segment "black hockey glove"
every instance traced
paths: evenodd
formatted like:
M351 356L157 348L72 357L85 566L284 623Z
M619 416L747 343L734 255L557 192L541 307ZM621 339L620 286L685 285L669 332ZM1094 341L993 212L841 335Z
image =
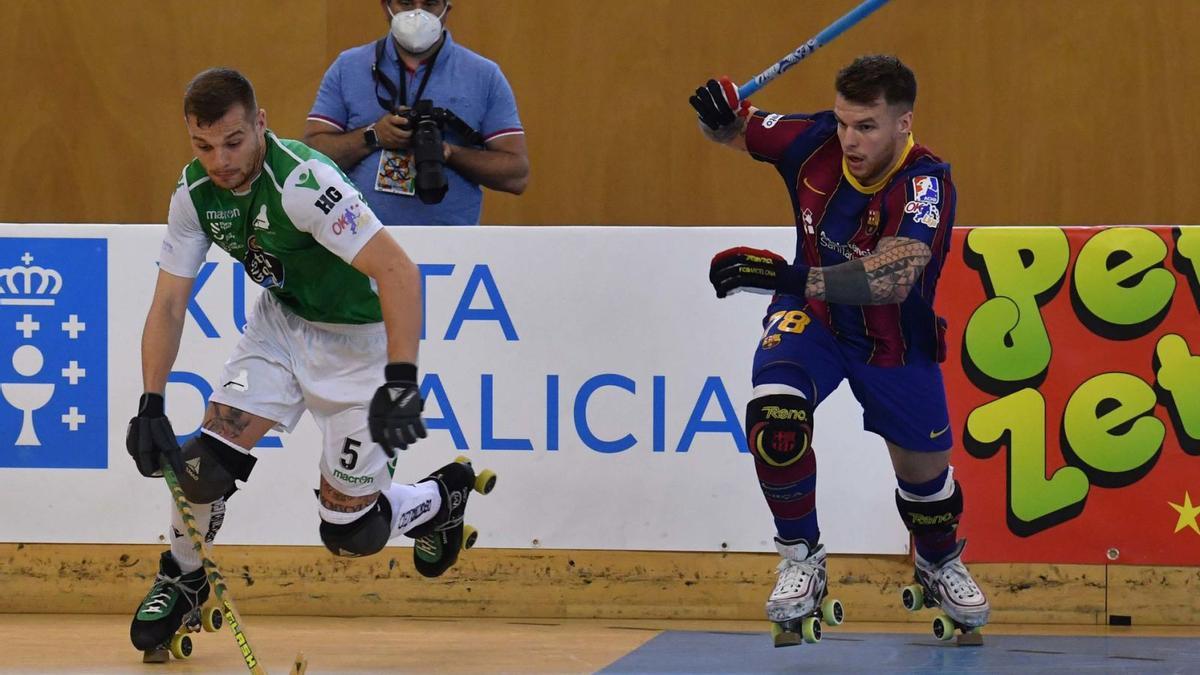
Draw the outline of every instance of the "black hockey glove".
M737 118L747 116L751 103L747 100L743 101L739 99L737 87L726 77L722 77L719 81L710 79L704 86L697 88L695 94L689 98L689 103L696 111L701 122L714 132L718 132L733 125Z
M389 363L385 368L385 384L379 387L370 402L368 422L372 440L380 444L389 457L395 457L396 449L405 450L419 438L425 438L427 434L421 417L423 403L417 383L417 367L412 363Z
M803 297L808 274L809 267L803 264L791 265L781 256L771 251L742 247L724 250L715 255L710 266L710 280L719 299L740 291L759 293L784 293Z
M164 412L164 399L161 394L145 393L140 398L137 416L131 419L127 429L126 446L140 473L146 477L162 477L160 462L162 456L166 455L176 472L181 465L181 451L170 423Z

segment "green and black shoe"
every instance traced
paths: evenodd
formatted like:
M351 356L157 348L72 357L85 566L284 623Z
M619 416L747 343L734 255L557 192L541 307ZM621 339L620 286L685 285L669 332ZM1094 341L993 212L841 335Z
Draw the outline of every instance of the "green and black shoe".
M465 509L471 490L487 495L495 487L496 474L488 469L476 474L468 459L461 456L452 463L443 467L421 482L433 481L437 484L441 498L441 505L437 514L430 520L405 534L414 539L414 564L418 572L427 577L438 577L454 565L460 551L473 547L478 535L474 527L464 524Z
M130 627L130 635L133 646L142 651L153 650L165 646L179 629L188 615L192 613L206 601L210 593L210 585L202 568L184 575L168 549L161 554L158 574L152 587L139 606Z

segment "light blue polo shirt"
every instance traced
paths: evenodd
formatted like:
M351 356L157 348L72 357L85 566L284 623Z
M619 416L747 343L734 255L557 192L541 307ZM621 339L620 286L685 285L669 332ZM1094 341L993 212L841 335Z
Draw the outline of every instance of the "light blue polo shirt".
M434 106L449 109L489 141L510 134L523 134L513 92L497 64L454 42L447 30L444 43L438 54L422 97L432 100ZM447 166L448 192L441 203L427 206L416 197L377 191L375 185L381 151L375 151L346 172L384 225L474 225L479 223L482 198L482 189ZM373 123L385 112L379 105L372 69L377 48L373 42L343 51L325 73L308 119L328 124L342 131L357 129ZM388 43L380 68L399 90L399 79L402 68L392 45ZM415 72L404 70L409 107L413 105L428 66L422 63ZM445 140L453 145L466 145L463 139L449 129L444 129ZM390 98L384 87L379 86L379 97Z

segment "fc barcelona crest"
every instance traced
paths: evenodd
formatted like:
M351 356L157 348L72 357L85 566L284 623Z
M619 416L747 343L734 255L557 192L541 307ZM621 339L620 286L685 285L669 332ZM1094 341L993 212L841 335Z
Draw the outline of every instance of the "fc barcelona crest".
M874 235L880 224L880 212L877 210L868 210L867 217L867 235Z

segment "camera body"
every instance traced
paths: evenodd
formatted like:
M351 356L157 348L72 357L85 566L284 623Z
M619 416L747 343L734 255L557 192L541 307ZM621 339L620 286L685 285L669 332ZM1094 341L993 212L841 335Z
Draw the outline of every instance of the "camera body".
M415 171L415 190L418 197L424 204L436 204L441 202L449 189L445 171L444 138L443 131L448 128L456 132L472 145L483 145L482 136L449 110L434 106L430 99L420 99L413 107L398 114L407 120L409 128L413 130L411 141Z

